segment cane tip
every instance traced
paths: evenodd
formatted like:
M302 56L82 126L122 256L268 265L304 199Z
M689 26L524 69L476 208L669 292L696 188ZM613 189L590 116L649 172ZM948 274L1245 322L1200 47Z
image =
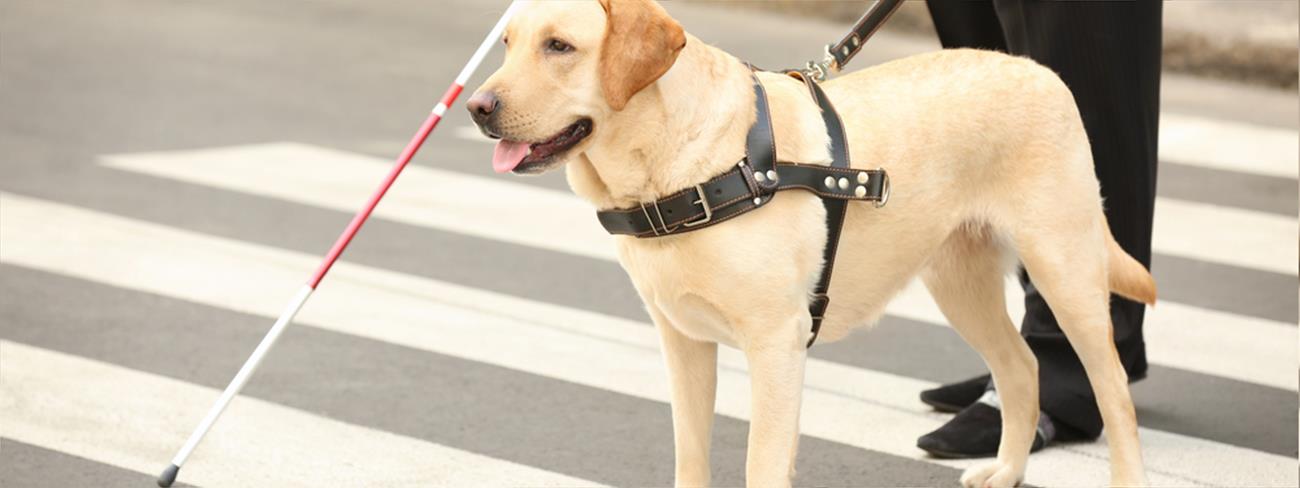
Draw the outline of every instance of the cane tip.
M170 487L176 480L180 467L174 464L170 465L162 472L157 481L157 486L164 488Z

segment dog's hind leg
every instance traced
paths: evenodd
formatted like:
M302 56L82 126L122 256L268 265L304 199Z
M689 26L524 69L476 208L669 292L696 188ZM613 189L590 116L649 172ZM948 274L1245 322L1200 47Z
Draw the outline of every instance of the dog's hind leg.
M1035 434L1039 410L1037 361L1008 316L1004 296L1005 251L988 232L987 228L965 227L952 232L921 277L942 311L956 330L984 359L990 371L1001 401L1002 432L996 461L968 469L960 479L967 488L1012 487L1021 483Z
M707 487L710 482L710 443L716 396L717 362L717 343L694 340L679 332L659 311L650 310L661 336L661 342L672 389L671 407L674 431L675 459L675 487Z
M1112 486L1144 486L1145 481L1135 414L1126 375L1115 347L1109 305L1110 295L1108 271L1110 257L1106 239L1107 228L1099 206L1060 205L1055 209L1024 216L1031 220L1015 227L1014 244L1031 279L1050 307L1084 367L1096 398L1109 444Z

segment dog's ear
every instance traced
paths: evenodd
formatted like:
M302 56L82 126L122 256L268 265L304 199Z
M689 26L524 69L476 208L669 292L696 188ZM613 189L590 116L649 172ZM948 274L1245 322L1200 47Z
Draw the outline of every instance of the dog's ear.
M601 84L607 103L616 110L623 110L631 97L658 79L673 65L680 51L686 44L684 29L653 0L599 0L607 15L607 22L600 60L599 72Z

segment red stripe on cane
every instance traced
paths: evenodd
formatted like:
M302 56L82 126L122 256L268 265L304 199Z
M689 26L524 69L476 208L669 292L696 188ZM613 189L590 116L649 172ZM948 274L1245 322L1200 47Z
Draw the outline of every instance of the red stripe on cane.
M463 88L462 85L452 84L444 94L440 101L444 106L451 107L454 102L462 92Z
M308 286L314 290L365 222L374 209L425 140L441 119L438 114L430 114L399 156L397 162L384 179L380 186L370 198L362 209L357 213L344 231L335 242L318 269L308 282ZM460 91L459 86L453 85L454 90L448 90L448 94L452 94L452 101Z

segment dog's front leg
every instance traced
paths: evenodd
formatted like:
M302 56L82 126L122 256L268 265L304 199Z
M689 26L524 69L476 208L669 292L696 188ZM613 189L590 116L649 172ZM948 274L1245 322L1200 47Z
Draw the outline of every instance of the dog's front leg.
M794 472L806 350L800 332L806 327L808 320L805 315L802 319L786 320L779 324L759 325L748 330L759 332L749 336L744 345L751 377L751 398L752 412L747 455L747 485L753 487L781 487L790 485Z
M711 430L715 407L717 368L717 343L692 340L680 332L659 313L652 311L652 316L660 333L672 390L671 402L674 431L675 457L675 484L679 487L706 487L710 481L710 450Z

